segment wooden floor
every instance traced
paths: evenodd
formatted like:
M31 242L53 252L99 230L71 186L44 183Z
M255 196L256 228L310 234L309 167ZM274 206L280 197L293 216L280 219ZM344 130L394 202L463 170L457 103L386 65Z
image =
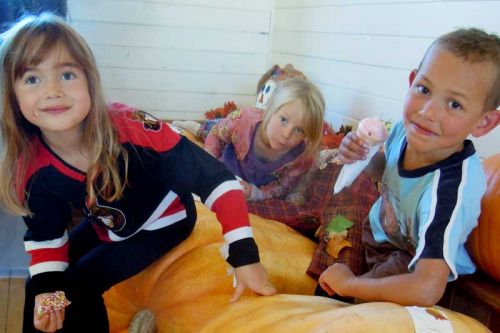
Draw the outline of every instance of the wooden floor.
M0 333L18 333L22 332L22 319L24 300L24 290L25 278L19 274L10 274L6 276L3 274L0 278Z
M28 272L29 258L25 251L23 241L23 236L26 230L26 226L20 217L15 217L6 213L0 209L0 333L20 333L22 330L22 317L24 301L24 282Z

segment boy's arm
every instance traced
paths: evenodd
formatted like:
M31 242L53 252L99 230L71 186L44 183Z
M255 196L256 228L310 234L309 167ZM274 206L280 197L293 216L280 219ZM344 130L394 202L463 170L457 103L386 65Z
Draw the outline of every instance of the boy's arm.
M449 267L443 259L420 259L415 266L415 270L411 273L397 275L381 278L371 278L360 276L356 277L346 265L342 264L335 264L329 267L319 278L319 282L323 289L332 291L342 296L351 296L366 301L385 301L397 303L402 305L431 306L435 305L441 298L445 290L450 272Z
M378 151L372 158L370 162L364 171L374 180L378 182L382 180L383 173L385 169L385 153L382 151Z

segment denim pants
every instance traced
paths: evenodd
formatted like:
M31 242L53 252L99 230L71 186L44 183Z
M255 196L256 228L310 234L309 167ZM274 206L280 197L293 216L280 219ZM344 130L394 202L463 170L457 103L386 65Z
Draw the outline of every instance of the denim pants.
M104 292L116 284L142 271L188 237L194 228L194 222L186 219L160 229L152 231L141 231L128 239L118 242L103 242L99 240L89 220L85 219L69 234L69 251L70 263L68 269L64 272L65 292L68 299L72 302L65 310L65 318L62 332L82 332L105 333L109 332L109 324L103 298ZM23 332L37 332L33 326L34 300L35 296L30 277L26 283L26 290L23 327Z

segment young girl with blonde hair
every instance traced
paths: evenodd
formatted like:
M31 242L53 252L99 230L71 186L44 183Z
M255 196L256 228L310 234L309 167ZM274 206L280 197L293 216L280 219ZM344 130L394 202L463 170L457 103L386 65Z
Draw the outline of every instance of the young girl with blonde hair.
M24 17L0 36L0 73L2 114L1 125L5 151L0 170L0 196L7 210L23 217L28 229L24 238L25 250L31 255L30 276L27 281L24 316L24 332L39 330L51 333L58 329L70 332L108 332L108 322L102 294L112 286L138 273L188 237L194 226L196 215L192 194L197 194L206 205L218 214L228 246L226 259L235 269L237 284L232 300L238 299L246 287L260 294L271 294L276 291L268 281L264 267L260 264L258 250L253 238L243 194L235 178L220 162L146 113L120 104L106 105L101 88L99 76L92 52L82 37L60 18L50 14ZM40 303L48 296L59 295L62 290L72 304L46 310ZM73 230L68 231L72 207L82 207L86 217Z
M197 134L204 142L204 148L211 154L222 161L234 174L238 176L247 200L254 201L276 198L283 198L295 188L301 178L313 165L316 160L321 139L325 104L320 90L310 81L302 77L297 77L278 82L265 109L249 107L236 110L223 119L219 120L214 124L209 122L196 129ZM184 128L191 129L183 123L175 122Z

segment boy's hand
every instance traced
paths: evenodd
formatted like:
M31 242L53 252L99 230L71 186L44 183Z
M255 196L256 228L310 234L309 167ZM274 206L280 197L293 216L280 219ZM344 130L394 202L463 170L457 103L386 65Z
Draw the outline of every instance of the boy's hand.
M62 329L65 315L65 308L48 313L39 313L40 308L42 299L51 293L43 293L45 294L40 294L35 297L34 318L34 327L39 330L45 332L54 332L57 330Z
M235 275L237 282L234 292L230 300L232 302L237 301L247 287L256 293L262 295L272 295L276 293L275 287L269 282L266 270L261 263L256 263L248 265L242 266L235 268Z
M325 290L330 296L336 293L342 296L348 296L348 285L351 280L356 277L348 266L342 263L336 263L326 269L320 276L318 280L319 284L323 290Z
M344 164L350 164L356 161L365 159L369 151L369 145L359 138L355 133L351 131L343 139L339 147L339 160Z

